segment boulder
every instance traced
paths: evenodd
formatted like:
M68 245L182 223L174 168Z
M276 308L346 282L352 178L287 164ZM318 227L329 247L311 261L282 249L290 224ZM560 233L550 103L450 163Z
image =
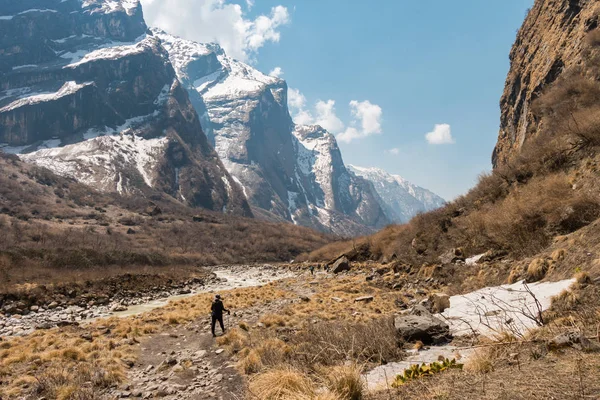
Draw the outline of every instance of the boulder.
M421 306L415 306L407 313L395 318L394 325L397 333L400 338L408 342L420 341L427 345L435 344L436 345L445 343L451 340L452 338L448 324L432 315L427 309Z
M344 256L340 258L333 264L332 271L335 274L341 273L341 272L350 270L350 263L347 257L345 256Z

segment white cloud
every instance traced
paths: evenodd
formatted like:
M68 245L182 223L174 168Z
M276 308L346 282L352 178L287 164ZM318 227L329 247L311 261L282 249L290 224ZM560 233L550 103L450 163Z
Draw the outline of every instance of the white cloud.
M284 73L281 67L275 67L274 69L269 72L269 75L277 78L281 77Z
M335 101L330 99L325 102L321 100L317 101L315 108L316 115L314 123L321 126L330 132L337 133L343 130L345 126L341 119L336 115L335 106Z
M350 127L349 127L342 133L337 136L338 140L348 143L354 140L364 138L376 134L382 133L381 125L382 111L381 107L367 100L360 102L353 99L350 103L351 112L354 118ZM355 128L358 124L361 128Z
M381 124L382 110L380 106L373 104L368 100L361 102L354 100L350 102L350 105L353 116L359 120L362 127L362 130L365 135L377 134L381 133Z
M305 110L301 110L293 116L293 119L296 124L303 125L314 125L315 123L314 119L312 115L309 111Z
M428 133L425 135L426 139L429 144L437 145L448 144L453 144L456 142L452 136L451 131L451 126L448 124L436 124L433 131Z
M310 112L306 108L306 104L307 102L305 97L298 89L290 88L288 90L288 105L290 109L290 113L293 119L296 124L305 125L311 125L315 123L314 118Z
M395 156L400 154L400 149L398 148L392 148L384 151L387 153Z
M306 104L306 99L304 95L297 89L291 88L289 88L288 93L288 102L289 106L298 110L303 109L305 108Z
M184 38L201 42L218 42L230 56L245 61L252 61L258 50L268 42L278 42L280 38L279 28L290 22L290 16L287 8L280 5L272 8L269 15L262 15L252 20L246 18L241 5L230 3L226 0L141 0L146 20L150 26L157 27ZM245 3L249 10L255 1L249 0Z
M382 132L381 125L382 110L380 106L373 104L367 100L361 102L354 100L349 103L353 119L348 127L337 115L335 107L335 101L331 99L324 101L321 100L317 101L314 107L314 111L310 111L307 107L307 101L305 97L298 89L290 88L288 91L288 103L292 117L295 123L303 125L311 125L315 124L321 126L330 132L336 134L338 139L343 142L348 142Z

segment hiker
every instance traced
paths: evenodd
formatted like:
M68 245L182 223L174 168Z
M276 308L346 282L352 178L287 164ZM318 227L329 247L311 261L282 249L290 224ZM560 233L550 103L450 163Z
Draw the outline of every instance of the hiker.
M211 306L211 326L212 336L216 338L215 329L217 320L218 321L222 330L223 334L225 333L225 329L223 321L223 311L226 311L230 316L230 311L225 308L221 299L221 295L217 294Z

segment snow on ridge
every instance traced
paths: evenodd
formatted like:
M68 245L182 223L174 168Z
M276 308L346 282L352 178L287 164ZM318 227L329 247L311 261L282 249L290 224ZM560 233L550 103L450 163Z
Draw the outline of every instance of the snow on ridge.
M222 99L238 98L244 96L259 93L264 90L267 86L277 84L282 81L278 78L269 76L259 71L244 63L231 58L223 53L217 56L223 70L227 73L226 77L222 79L212 86L208 87L206 91L202 94L206 101L218 101Z
M143 34L132 42L110 42L103 44L91 51L87 50L78 50L75 52L66 52L60 55L61 58L70 59L70 63L62 68L74 68L85 63L101 59L116 59L135 54L143 53L148 48L152 46L154 39L150 36Z
M33 94L27 97L21 98L8 104L7 106L0 108L0 113L10 111L23 106L38 104L43 102L55 100L75 93L85 87L94 84L94 82L86 82L78 85L75 81L68 81L56 92L46 92Z
M391 213L390 216L397 222L402 223L406 222L420 212L429 211L441 207L445 204L445 200L428 190L413 184L398 175L393 175L380 168L369 168L347 165L348 170L372 183L381 200L382 205Z
M99 12L112 13L117 12L124 11L130 16L134 14L139 5L139 0L80 0L82 8L86 8L94 6L99 6L99 9L95 9L91 12Z
M29 9L18 13L18 15L21 15L33 12L39 12L44 13L46 12L57 13L58 11L54 9Z
M186 77L185 70L189 63L200 57L206 56L212 53L218 53L222 52L221 47L217 44L212 43L204 44L188 40L166 33L166 32L156 28L151 29L154 35L158 37L169 54L171 62L180 78Z
M167 137L147 139L131 134L101 136L66 146L39 150L32 153L20 155L23 160L45 167L60 175L71 177L86 184L92 185L101 190L112 190L115 184L118 190L123 191L123 180L118 167L132 167L138 171L147 185L152 188L153 184L151 172L158 163L158 158L168 141Z
M278 78L269 76L244 63L227 56L221 47L217 44L210 43L206 44L196 42L171 35L159 29L151 30L161 41L166 50L179 78L183 81L190 79L194 81L191 85L208 101L237 98L260 92L270 85L274 85L283 81ZM207 57L212 54L216 55L219 64L218 69L204 76L189 77L187 69L190 63L203 57Z

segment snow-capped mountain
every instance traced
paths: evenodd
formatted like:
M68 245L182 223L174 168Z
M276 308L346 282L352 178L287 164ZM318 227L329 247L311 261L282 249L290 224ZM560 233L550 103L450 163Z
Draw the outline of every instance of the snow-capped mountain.
M21 158L83 182L99 190L133 194L160 191L188 205L243 215L256 215L268 219L283 220L343 235L364 234L429 207L426 196L414 187L404 187L415 199L414 204L403 199L395 201L393 191L378 193L372 181L347 170L334 136L319 126L294 125L288 110L286 81L264 74L246 64L231 58L217 44L200 44L146 28L139 0L27 0L2 3L0 21L0 145L2 151L20 154Z
M179 80L159 39L149 32L138 0L27 0L2 2L0 22L0 147L3 151L21 154L24 160L42 165L60 174L70 176L101 190L125 193L139 193L154 190L166 193L189 205L250 216L250 209L241 190L222 164L203 132L196 112Z
M155 35L161 39L180 80L187 89L192 103L200 116L203 127L228 171L240 185L257 213L264 213L299 224L342 234L366 233L374 228L379 228L390 222L382 207L370 182L348 172L344 164L334 136L318 126L298 126L293 123L287 107L287 83L283 80L265 75L248 65L228 57L219 45L197 43L172 36L162 31L154 30Z
M403 223L408 221L413 217L419 213L433 210L441 207L445 204L445 200L439 196L428 190L415 185L407 181L399 175L393 175L381 169L375 168L366 168L350 165L348 165L348 169L358 176L362 177L373 183L374 187L385 206L388 214L397 222Z

